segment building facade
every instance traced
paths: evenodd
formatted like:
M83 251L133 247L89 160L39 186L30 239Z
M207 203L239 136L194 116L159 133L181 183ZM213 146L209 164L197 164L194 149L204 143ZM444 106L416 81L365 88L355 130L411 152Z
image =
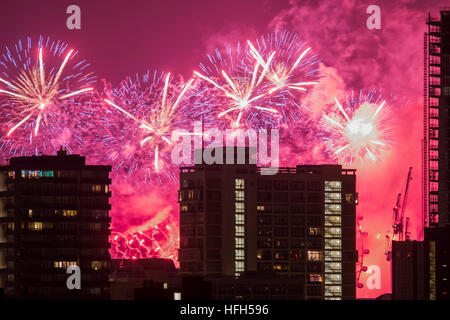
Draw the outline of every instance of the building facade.
M66 298L105 299L109 298L109 287L108 276L110 264L109 241L111 219L109 215L110 206L109 201L111 194L109 187L111 181L109 177L111 166L93 166L85 164L85 158L78 155L69 155L61 149L56 156L37 156L12 158L7 165L0 168L0 286L4 287L5 297L21 299L62 299ZM67 268L73 265L79 266L81 273L81 289L67 289L66 280L71 275L66 273Z
M355 220L357 199L355 170L347 170L338 165L306 165L293 168L280 168L276 174L247 161L243 164L202 164L181 168L179 197L180 209L180 273L193 275L239 277L249 272L274 272L294 280L304 287L301 291L304 299L355 299L355 265L357 257L355 246ZM246 159L251 159L254 150L245 147ZM232 148L237 155L240 148ZM232 150L227 147L224 155Z
M423 241L392 241L392 300L424 300L426 297L426 289L427 285L426 280L426 255Z

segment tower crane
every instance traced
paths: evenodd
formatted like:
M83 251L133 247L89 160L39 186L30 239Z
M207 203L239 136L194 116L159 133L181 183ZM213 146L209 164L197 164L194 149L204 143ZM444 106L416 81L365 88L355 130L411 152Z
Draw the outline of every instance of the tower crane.
M386 236L386 240L385 253L387 261L390 261L392 253L391 250L391 242L396 239L396 234L399 241L410 241L409 222L409 217L406 218L406 225L404 231L405 209L407 204L408 194L410 182L412 179L412 167L409 167L405 188L403 196L403 203L401 198L401 193L398 194L396 204L393 210L393 234L391 238L390 234L390 230Z

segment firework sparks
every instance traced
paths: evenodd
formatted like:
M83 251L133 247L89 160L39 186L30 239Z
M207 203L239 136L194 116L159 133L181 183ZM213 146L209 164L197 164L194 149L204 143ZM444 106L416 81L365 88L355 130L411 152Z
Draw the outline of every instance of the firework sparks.
M112 253L114 257L119 258L137 259L158 257L166 259L172 259L175 263L177 260L177 249L179 246L179 237L176 231L178 226L170 224L168 221L165 221L159 225L150 226L145 229L137 231L115 232L112 236Z
M148 72L141 76L129 77L121 83L118 88L105 90L102 100L103 106L106 110L99 121L104 129L97 134L97 139L107 148L100 153L99 157L111 162L118 179L124 182L138 181L146 183L153 182L163 183L166 178L173 181L177 178L177 166L171 161L171 152L180 136L187 135L196 120L202 119L211 117L204 95L204 90L201 83L193 78L186 81L177 81L171 74L156 71L152 73Z
M281 63L277 65L273 64L273 59L276 55L276 51L273 51L270 55L266 61L264 59L256 48L252 44L249 40L247 42L250 47L250 52L255 59L259 63L263 66L264 71L261 76L266 75L269 80L273 85L273 87L269 89L268 93L271 94L277 91L285 88L290 89L296 90L302 92L307 92L306 86L314 85L318 83L317 81L303 82L291 82L294 73L299 67L302 60L311 49L312 48L308 48L303 51L296 60L291 67L287 67L285 63Z
M229 98L231 102L228 109L218 114L218 118L222 117L231 112L237 111L237 117L233 123L233 127L238 128L244 112L253 107L254 109L275 113L277 113L276 109L254 105L257 101L264 97L266 93L259 94L255 94L256 88L261 82L262 76L257 82L256 80L259 68L259 63L257 62L254 66L251 76L251 81L249 82L241 78L236 78L232 79L224 70L220 71L223 77L226 81L226 87L220 85L210 78L194 70L194 74L210 83L223 92L224 95Z
M339 100L335 97L335 112L323 116L325 125L331 133L330 141L333 144L332 149L334 154L338 159L350 164L358 160L368 159L374 162L378 161L378 156L381 152L388 144L386 124L383 122L386 116L383 112L387 108L386 101L379 98L373 102L371 96L365 98L361 95L358 106L351 102L349 106L344 107Z
M37 136L42 118L46 119L48 108L59 103L59 100L63 100L86 92L93 91L92 87L85 88L62 95L60 89L60 78L68 61L73 54L73 49L68 52L60 66L58 71L55 75L50 72L46 77L43 58L43 47L39 48L39 67L34 66L30 68L22 70L16 80L8 81L0 77L0 81L6 84L11 91L0 89L0 92L10 97L10 103L17 104L21 109L20 114L25 116L21 119L6 133L8 137L19 127L31 118L35 117L34 135Z
M159 148L160 144L165 144L170 145L172 144L169 138L173 129L172 125L176 114L178 106L187 91L192 86L193 79L189 80L182 88L178 96L171 103L167 98L168 86L169 88L170 72L165 77L162 97L156 106L152 106L156 109L149 115L148 119L139 119L134 116L108 99L103 99L107 104L115 108L137 123L142 132L143 137L140 141L140 146L142 147L147 144L153 147L154 151L154 168L157 173L159 169Z
M7 46L0 58L0 97L2 97L2 122L6 124L7 129L2 140L2 150L9 146L10 153L15 154L18 148L21 154L55 149L53 145L61 144L66 146L68 132L73 128L63 128L62 124L67 115L71 114L69 118L76 118L72 115L80 111L71 109L81 105L75 99L93 91L92 83L96 82L92 72L86 72L89 65L85 60L77 61L77 53L72 49L68 50L68 45L62 42L40 37L37 44L33 45L30 37L26 43L20 41L10 50ZM39 140L38 135L44 130L43 138Z

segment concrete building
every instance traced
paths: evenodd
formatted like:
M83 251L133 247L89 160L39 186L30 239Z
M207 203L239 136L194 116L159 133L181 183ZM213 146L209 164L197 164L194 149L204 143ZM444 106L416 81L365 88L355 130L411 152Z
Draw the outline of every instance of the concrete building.
M255 150L251 148L227 148L223 151L224 158L232 152L231 159L241 152L245 153L245 164L197 164L191 167L181 168L179 197L180 207L180 270L183 275L189 275L239 277L249 272L272 272L287 277L301 285L304 299L355 299L355 264L357 257L355 246L355 219L357 199L355 170L347 170L338 165L303 165L292 168L281 168L275 173L251 163Z
M109 199L111 195L109 188L111 181L109 177L111 166L91 166L85 164L85 158L78 155L69 155L61 149L56 156L37 156L12 158L8 165L0 167L0 287L4 287L5 297L14 299L71 299L75 298L90 299L109 299L109 287L108 276L110 265L109 243L108 239L110 234ZM68 290L66 281L69 276L66 272L67 267L77 265L81 270L81 289Z

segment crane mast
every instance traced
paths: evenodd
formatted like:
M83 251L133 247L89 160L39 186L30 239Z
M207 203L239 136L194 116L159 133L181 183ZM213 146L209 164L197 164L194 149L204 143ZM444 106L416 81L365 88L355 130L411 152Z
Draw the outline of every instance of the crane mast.
M389 233L386 235L386 243L385 252L387 260L390 261L392 252L391 251L391 244L392 240L396 240L396 234L399 241L410 241L409 221L409 217L406 218L406 224L404 229L405 213L405 209L407 204L408 194L410 182L412 179L412 167L409 167L405 188L402 201L401 197L401 193L398 194L396 204L393 210L393 234L392 239ZM403 203L400 205L401 201Z

